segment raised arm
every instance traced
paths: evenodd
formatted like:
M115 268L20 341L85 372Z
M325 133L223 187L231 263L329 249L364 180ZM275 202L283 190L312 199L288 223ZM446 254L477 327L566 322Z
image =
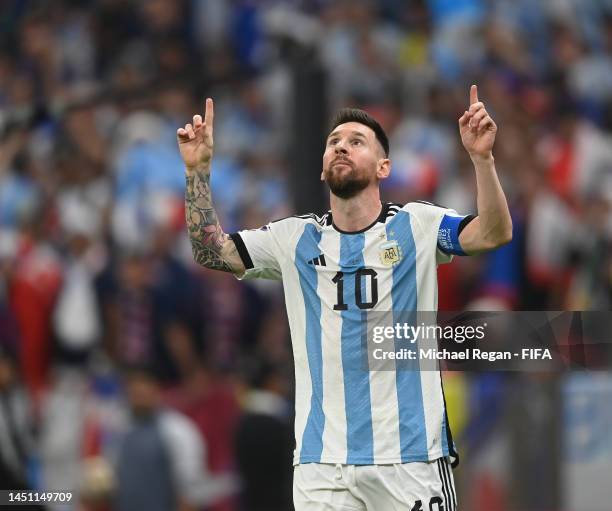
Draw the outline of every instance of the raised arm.
M213 99L207 98L204 121L200 115L193 116L193 123L177 130L177 139L181 156L185 164L186 176L185 211L187 225L195 261L208 268L240 274L244 273L245 268L232 239L223 231L212 203L210 184L210 176L213 151L213 132L214 110Z
M493 249L512 241L512 222L506 199L497 175L492 150L498 128L486 110L483 103L478 100L478 94L476 85L472 85L470 92L470 108L459 118L459 128L463 145L470 155L475 168L477 187L477 204L478 216L462 230L459 239L462 249L469 254L473 254Z

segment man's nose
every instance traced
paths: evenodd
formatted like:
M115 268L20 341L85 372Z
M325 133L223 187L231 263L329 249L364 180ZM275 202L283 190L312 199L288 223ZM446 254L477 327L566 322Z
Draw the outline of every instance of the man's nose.
M345 154L348 152L343 142L338 142L335 146L335 153L338 154L340 153Z

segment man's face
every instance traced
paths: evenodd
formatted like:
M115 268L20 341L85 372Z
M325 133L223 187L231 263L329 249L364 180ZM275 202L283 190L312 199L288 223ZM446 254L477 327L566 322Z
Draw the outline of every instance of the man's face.
M127 389L126 387L128 401L132 411L136 417L143 418L150 417L157 409L159 402L159 391L157 383L151 377L139 374L128 375L127 382Z
M337 126L327 138L325 151L323 157L323 171L320 178L327 183L332 193L339 197L346 199L354 196L370 185L377 186L377 179L385 177L388 171L384 172L385 176L380 175L381 168L388 164L385 154L372 129L362 124L355 122L349 122Z

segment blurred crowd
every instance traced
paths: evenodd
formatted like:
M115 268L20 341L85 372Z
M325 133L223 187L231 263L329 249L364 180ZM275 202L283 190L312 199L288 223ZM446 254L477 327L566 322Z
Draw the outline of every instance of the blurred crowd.
M215 98L215 152L211 189L225 232L254 227L295 212L290 194L293 158L288 149L295 120L291 114L294 60L307 54L325 71L328 113L344 105L365 108L381 122L391 139L392 176L382 185L385 199L397 202L426 198L466 214L476 212L475 175L458 136L457 120L467 106L469 84L478 83L480 97L500 128L495 148L496 163L515 223L513 243L479 258L460 258L439 269L440 308L448 310L606 310L612 306L612 0L113 0L4 0L0 5L0 439L0 481L10 486L75 490L82 509L145 509L290 510L292 356L280 285L268 282L238 283L233 277L194 265L184 223L184 173L176 146L175 131L202 110L205 96Z

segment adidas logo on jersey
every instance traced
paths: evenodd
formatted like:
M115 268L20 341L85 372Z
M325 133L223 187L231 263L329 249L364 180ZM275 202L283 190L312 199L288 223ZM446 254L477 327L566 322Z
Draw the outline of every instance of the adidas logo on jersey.
M323 254L320 254L319 256L313 259L308 261L308 264L316 266L326 266L326 263L325 258Z

